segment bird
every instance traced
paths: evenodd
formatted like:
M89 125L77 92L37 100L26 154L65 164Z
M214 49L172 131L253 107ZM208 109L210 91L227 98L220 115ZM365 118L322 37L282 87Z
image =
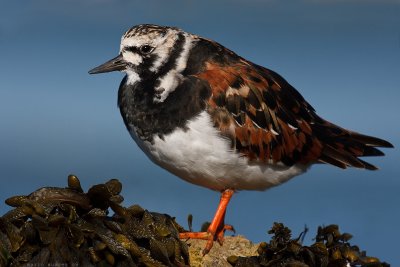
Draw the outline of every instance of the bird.
M359 158L365 156L381 156L385 154L376 147L390 148L394 146L387 141L340 127L318 116L315 110L292 85L276 72L247 60L215 41L185 31L180 28L150 24L141 24L132 27L123 34L118 56L90 70L90 74L120 71L126 74L120 84L118 92L118 105L125 125L131 136L142 151L156 164L187 182L213 190L221 193L219 205L206 232L180 232L181 239L193 238L207 240L203 253L207 255L216 240L222 245L225 231L234 229L231 225L224 224L226 209L232 196L240 190L255 190L262 191L281 184L305 172L314 164L325 163L344 169L352 167L376 171L375 166Z

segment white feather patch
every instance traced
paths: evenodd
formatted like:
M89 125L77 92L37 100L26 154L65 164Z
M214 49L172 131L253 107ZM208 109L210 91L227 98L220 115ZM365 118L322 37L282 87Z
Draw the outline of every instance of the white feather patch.
M159 42L155 43L153 41L152 45L157 49L152 53L156 53L158 57L157 58L150 69L150 71L155 72L159 71L158 70L168 59L172 49L177 39L177 31L173 29L169 29L167 33L163 39L163 43Z
M138 54L130 51L125 51L124 50L123 55L124 60L135 66L137 66L143 62L143 58Z
M153 100L157 103L164 102L168 95L176 89L180 82L182 77L181 73L186 67L189 54L191 48L193 44L193 37L185 33L184 35L185 41L182 52L177 59L176 63L176 67L163 76L159 78L160 83L158 87L154 88L156 92L159 92Z
M141 79L137 73L136 72L127 70L126 72L127 74L128 80L127 78L127 83L131 85L132 85L140 81Z
M176 72L175 70L171 70L161 79L160 80L160 84L159 86L155 88L156 94L157 92L155 99L154 97L154 102L159 102L159 103L164 101L172 91L174 91L179 84L182 76L181 74Z
M140 141L135 135L135 133L131 133L141 149L157 164L183 179L191 183L215 190L223 190L228 188L238 190L263 190L281 184L289 179L306 171L307 166L301 165L286 166L282 164L271 164L255 161L250 161L245 157L230 149L230 142L220 135L218 131L212 124L209 114L207 112L203 112L188 122L186 130L178 129L172 133L161 137L156 136L153 143L145 142Z

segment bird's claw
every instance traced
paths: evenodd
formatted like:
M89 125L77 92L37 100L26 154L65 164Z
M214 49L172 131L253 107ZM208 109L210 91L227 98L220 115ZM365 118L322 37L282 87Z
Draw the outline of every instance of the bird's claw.
M209 253L209 252L213 246L215 240L216 241L222 246L224 241L224 234L226 230L231 231L235 233L235 228L231 225L222 225L224 226L218 228L217 231L213 231L212 229L208 229L207 232L184 232L179 234L180 239L198 239L207 240L206 246L205 247L202 252L203 256Z

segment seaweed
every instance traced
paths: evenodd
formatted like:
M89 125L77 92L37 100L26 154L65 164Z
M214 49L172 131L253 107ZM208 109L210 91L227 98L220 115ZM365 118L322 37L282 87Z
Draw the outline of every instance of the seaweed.
M181 228L170 215L146 211L137 204L126 208L121 205L123 198L120 194L122 186L118 180L113 179L103 184L93 185L86 194L81 187L79 179L73 175L69 175L67 188L47 187L39 189L27 196L15 196L7 199L6 203L15 208L0 217L0 266L152 266L189 266L189 258L187 245L179 240L179 231ZM113 215L109 215L112 210Z
M269 243L265 242L260 243L257 251L259 256L244 257L230 256L227 260L232 266L239 267L243 266L288 267L378 267L386 267L391 266L384 262L380 262L378 258L367 256L365 251L361 251L358 246L351 245L349 241L353 236L347 233L340 233L338 225L319 226L313 244L309 246L303 246L302 242L305 234L308 230L307 228L296 238L291 238L291 230L282 224L275 222L272 227L268 232L272 237Z

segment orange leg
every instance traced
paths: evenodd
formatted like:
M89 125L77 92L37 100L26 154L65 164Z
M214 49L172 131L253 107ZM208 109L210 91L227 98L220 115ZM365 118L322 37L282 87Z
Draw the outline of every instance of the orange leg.
M182 239L192 238L195 239L203 239L208 241L205 248L203 251L203 255L207 254L213 246L213 241L218 241L222 245L224 237L225 230L229 230L234 231L233 227L229 225L224 225L224 220L227 206L231 198L234 193L234 191L230 189L227 189L222 192L219 204L214 217L211 223L206 232L186 232L180 233L179 237Z

